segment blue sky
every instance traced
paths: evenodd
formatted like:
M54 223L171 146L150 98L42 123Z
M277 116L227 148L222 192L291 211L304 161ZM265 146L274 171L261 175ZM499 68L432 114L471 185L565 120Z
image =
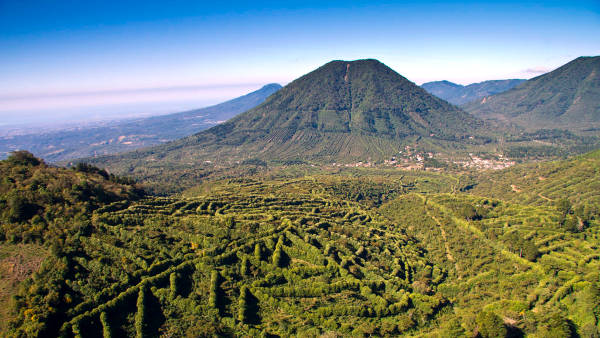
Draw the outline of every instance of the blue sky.
M135 104L146 110L160 102L188 102L189 106L214 103L243 94L271 82L286 83L333 59L377 58L415 83L444 79L464 84L491 79L514 78L529 78L557 67L579 56L600 54L600 1L504 1L500 2L440 1L431 2L411 1L256 1L252 2L162 1L94 1L0 0L0 123L18 119L18 114L49 117L60 111L83 111L87 107L103 105L117 113L119 105L129 105L129 112L136 111ZM152 95L139 95L139 89L151 89ZM183 87L180 97L173 94Z

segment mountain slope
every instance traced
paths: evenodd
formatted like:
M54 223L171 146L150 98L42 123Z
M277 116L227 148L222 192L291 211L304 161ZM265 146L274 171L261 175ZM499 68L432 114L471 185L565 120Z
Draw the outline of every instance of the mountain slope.
M178 113L131 120L124 122L114 122L101 126L50 132L42 134L33 134L0 138L0 157L7 156L10 151L21 149L26 149L49 161L54 162L77 158L123 152L166 142L193 134L227 120L238 114L254 107L263 102L267 97L281 88L279 84L269 84L258 90L237 98L209 107Z
M548 204L553 205L561 199L568 198L573 205L592 204L600 206L600 149L586 154L558 161L524 164L500 171L481 173L477 179L478 184L468 191L474 194L507 200L528 205L541 205Z
M594 57L580 57L553 71L532 79L521 85L506 92L485 98L476 102L465 105L464 109L478 117L488 119L494 119L514 123L530 129L549 128L564 128L583 129L600 126L600 56Z
M430 93L438 97L456 105L462 105L481 98L503 92L513 88L526 81L522 79L509 79L505 80L492 80L475 83L464 86L450 82L445 80L441 81L427 82L420 86Z
M44 235L37 272L10 291L9 317L0 317L7 327L0 335L9 337L192 336L303 336L544 337L598 337L600 293L598 286L600 219L596 211L582 229L570 229L560 224L561 211L553 206L523 205L451 191L457 178L445 174L370 168L341 168L300 173L294 167L278 168L273 172L209 182L181 196L115 202L83 215L67 216L44 227L37 221L16 223L27 232L38 231ZM14 247L20 238L0 238L1 252ZM26 184L32 190L50 181L34 175ZM566 219L573 219L576 214L567 213ZM498 333L489 333L492 326Z
M117 156L94 159L94 162L124 173L135 173L155 168L159 171L177 166L195 167L208 161L221 163L257 159L268 161L313 161L329 163L374 160L388 158L397 154L405 142L413 142L417 137L440 143L455 142L466 139L475 133L482 124L479 120L450 104L429 94L377 60L349 61L333 61L294 81L267 99L263 104L220 125L186 138L141 151Z
M67 227L64 221L68 218L85 218L94 210L113 202L138 199L144 193L133 185L131 180L110 175L105 171L92 166L80 164L70 170L63 168L51 167L25 150L12 153L6 160L0 161L0 174L4 178L0 184L0 237L9 239L14 242L21 240L25 242L42 242L46 240L45 233L65 231Z

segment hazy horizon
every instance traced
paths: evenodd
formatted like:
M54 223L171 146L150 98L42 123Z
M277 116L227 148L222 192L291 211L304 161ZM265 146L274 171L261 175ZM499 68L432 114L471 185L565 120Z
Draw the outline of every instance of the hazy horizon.
M43 125L48 125L118 120L167 114L180 112L186 110L202 108L224 102L249 93L259 89L263 86L273 82L261 84L246 84L185 86L158 88L142 88L76 92L42 93L33 93L22 96L0 96L0 127L12 126ZM447 79L440 79L432 81L441 81ZM288 83L278 83L284 86ZM492 80L504 80L502 79L488 79ZM416 83L420 85L426 82ZM472 83L463 83L467 85Z
M28 97L0 97L1 106L0 111L0 127L17 127L51 125L70 123L79 123L118 120L175 113L187 110L202 108L220 103L249 93L261 88L264 84L243 84L239 85L210 87L206 86L163 88L128 89L110 91L48 94L39 94Z
M259 89L263 86L273 82L268 82L261 84L230 84L179 86L156 88L130 88L94 91L45 93L32 93L19 96L0 95L0 129L13 128L22 128L59 127L90 123L114 121L176 113L182 111L202 108L221 103L249 93ZM481 81L461 83L445 79L435 79L419 82L408 79L419 85L433 81L448 81L463 85L467 85L490 80L504 80L509 78L486 79ZM554 70L553 69L535 69L527 70L532 76L520 78L529 79ZM284 86L293 80L279 84Z
M331 60L376 58L415 83L446 80L464 85L489 80L533 77L554 69L577 57L600 54L600 4L596 1L496 1L481 3L473 1L402 2L336 1L324 3L316 1L290 1L282 3L272 1L215 3L178 1L165 7L162 2L146 1L113 2L109 1L59 2L41 0L34 2L0 2L0 79L0 124L6 124L74 119L96 114L121 117L150 110L168 112L205 106L239 96L273 82L283 85Z

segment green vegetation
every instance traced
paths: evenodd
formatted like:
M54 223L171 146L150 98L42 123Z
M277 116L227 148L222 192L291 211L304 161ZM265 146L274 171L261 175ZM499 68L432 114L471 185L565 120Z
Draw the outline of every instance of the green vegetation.
M478 326L477 330L479 335L484 338L507 337L507 330L502 320L499 316L494 313L490 311L483 311L478 314L476 322Z
M11 324L15 334L42 335L85 335L90 332L135 335L156 335L159 330L180 336L198 329L193 323L203 322L203 331L215 333L235 332L254 335L262 332L283 335L334 331L356 334L363 332L399 333L417 330L447 306L447 300L430 295L426 290L441 280L425 282L426 286L413 287L416 277L434 269L411 238L393 229L384 218L368 211L355 202L350 205L325 191L313 194L321 184L308 178L298 180L250 181L229 180L221 182L208 195L184 198L149 198L127 205L115 202L94 211L90 230L84 234L67 235L68 249L53 253L49 260L56 270L51 274L45 271L38 272L17 295L17 319ZM58 288L46 289L48 278L60 272ZM50 308L56 309L53 319L39 316ZM44 303L50 290L57 293L50 304ZM29 292L32 288L41 289L35 295ZM279 191L277 198L267 191ZM62 267L55 262L65 262Z
M71 170L50 167L26 151L13 152L7 160L0 162L0 221L0 239L12 243L44 243L48 241L64 240L64 236L69 232L84 233L88 231L91 223L90 214L101 206L116 202L126 204L140 197L142 192L134 187L130 180L110 175L103 170L83 164L77 166Z
M140 198L132 187L92 166L82 165L75 169L50 168L27 153L19 153L0 164L12 185L2 191L8 197L13 190L34 192L32 180L37 171L54 173L36 184L52 187L54 180L86 180L99 185L112 199L100 199L101 194L71 194L72 183L54 198L70 196L61 225L41 227L39 236L22 235L33 226L32 217L53 220L41 198L26 199L27 204L38 200L33 214L15 212L8 201L3 208L3 216L16 231L2 239L10 250L17 249L8 242L37 244L49 251L42 264L12 292L10 321L4 332L8 336L103 336L268 335L289 336L346 335L473 336L492 337L521 335L541 337L573 335L597 336L600 313L599 263L600 220L598 214L590 211L585 226L574 231L565 225L582 212L598 205L592 178L574 192L567 183L558 194L567 200L527 202L508 194L504 198L485 195L486 180L504 181L528 164L494 174L468 177L397 169L283 167L258 174L206 182L177 196ZM583 168L600 168L596 152L569 160L536 165L552 167L539 191L533 184L529 195L570 179ZM87 202L89 212L76 212Z
M482 137L480 121L430 95L375 60L334 61L291 83L251 111L209 130L156 148L95 160L145 183L145 193L130 178L119 177L82 161L69 169L51 167L27 152L16 152L0 163L0 273L3 337L291 336L550 337L599 337L600 315L600 151L552 162L529 163L494 172L466 169L448 153L461 154L475 164L490 160L505 163L505 155L522 160L546 159L594 145L596 138L555 130L521 131ZM395 166L413 157L427 170L404 171Z
M383 165L393 159L405 164L418 164L428 168L462 170L465 163L476 164L473 155L501 163L508 159L520 162L534 159L547 160L587 152L600 147L600 139L594 130L571 132L565 130L547 129L529 131L499 123L489 125L458 108L428 93L376 60L333 61L297 79L272 95L258 106L215 127L181 139L160 145L118 155L94 157L82 160L107 168L110 172L136 178L151 193L166 195L181 192L203 181L251 175L282 166L329 165ZM597 94L584 92L594 98Z
M519 86L508 91L466 104L463 108L476 116L486 119L496 119L500 121L514 123L530 130L559 128L590 132L596 135L600 126L598 96L600 92L600 56L593 57L580 57L553 71L529 80Z
M86 159L94 164L109 167L111 171L123 175L133 175L152 186L173 185L169 191L180 191L181 187L188 188L207 177L233 167L256 171L268 164L283 165L307 163L317 163L382 161L397 155L406 145L421 144L430 151L449 150L466 155L470 149L479 149L492 141L481 121L450 104L433 96L376 60L333 61L294 81L272 95L262 104L215 127L188 137L162 145L124 154ZM237 177L240 172L223 174Z
M517 166L500 171L479 173L472 179L478 183L466 190L474 194L511 201L527 205L541 205L552 206L556 205L561 201L569 205L562 210L563 215L575 214L585 222L593 214L599 214L596 206L600 204L600 173L598 169L600 165L600 150L592 152L565 160L547 162L533 163Z

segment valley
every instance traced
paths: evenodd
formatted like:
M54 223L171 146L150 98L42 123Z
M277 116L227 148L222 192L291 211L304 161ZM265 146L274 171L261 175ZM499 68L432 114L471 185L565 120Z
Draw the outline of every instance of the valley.
M4 337L173 337L194 336L334 337L343 336L474 337L598 337L600 330L600 138L591 131L565 126L556 129L530 128L494 120L484 113L472 115L420 88L377 60L332 61L282 87L248 110L216 126L166 143L128 152L62 161L60 167L25 151L16 151L0 162L0 304ZM540 79L532 79L485 102L534 86Z
M600 338L600 1L160 1L0 1L0 338L213 338L217 337L306 338L377 337L437 338Z
M455 105L463 105L479 99L484 100L486 97L504 92L517 86L526 81L522 79L509 79L507 80L491 80L478 83L474 83L464 86L447 81L436 81L424 83L420 86L430 93Z

